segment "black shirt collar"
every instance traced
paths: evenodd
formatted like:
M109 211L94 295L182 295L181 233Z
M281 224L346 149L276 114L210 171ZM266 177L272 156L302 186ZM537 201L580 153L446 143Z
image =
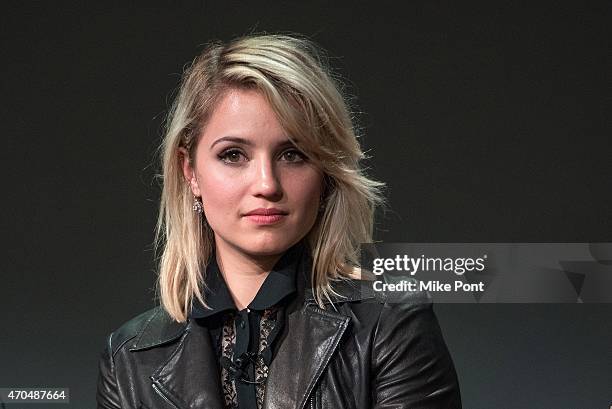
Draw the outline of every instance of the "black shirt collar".
M273 306L296 291L296 276L303 267L302 258L307 256L305 244L299 242L284 253L274 266L266 278L252 302L246 307L251 310L264 310ZM206 308L195 298L190 317L195 318L205 318L221 312L231 310L236 311L237 309L216 261L216 256L213 252L210 262L207 267L203 294L204 299L211 309Z

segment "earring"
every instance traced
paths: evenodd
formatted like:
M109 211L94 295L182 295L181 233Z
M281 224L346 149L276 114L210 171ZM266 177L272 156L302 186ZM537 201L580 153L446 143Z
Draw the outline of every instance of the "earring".
M200 214L202 214L204 209L203 208L203 203L201 200L201 198L194 196L194 201L192 209L197 213Z

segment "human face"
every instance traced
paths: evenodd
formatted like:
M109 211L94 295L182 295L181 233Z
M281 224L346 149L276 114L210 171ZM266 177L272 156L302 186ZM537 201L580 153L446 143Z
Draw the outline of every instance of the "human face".
M279 255L303 238L311 229L316 221L323 182L323 174L293 145L264 96L257 91L232 89L223 96L202 131L196 148L194 164L183 160L183 170L194 195L202 198L206 220L214 232L216 247L255 257ZM272 215L248 213L266 213L256 209L275 209Z

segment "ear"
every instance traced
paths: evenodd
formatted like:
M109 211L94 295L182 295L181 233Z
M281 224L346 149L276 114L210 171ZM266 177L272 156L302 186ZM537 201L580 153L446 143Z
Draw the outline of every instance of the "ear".
M186 181L190 186L193 195L197 197L201 197L201 194L197 179L195 170L193 165L191 162L190 157L188 151L184 147L180 147L178 150L180 164L181 164L184 177Z

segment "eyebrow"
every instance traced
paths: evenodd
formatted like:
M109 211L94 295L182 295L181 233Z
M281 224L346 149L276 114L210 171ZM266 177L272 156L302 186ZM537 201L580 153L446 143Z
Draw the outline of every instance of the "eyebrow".
M219 143L226 141L232 142L249 146L253 146L253 142L249 140L240 137L232 136L225 136L218 139L211 144L210 149L212 150L213 147ZM276 145L283 147L286 146L295 146L291 140L287 139L280 142Z
M217 144L224 141L228 141L246 145L251 146L252 146L252 142L246 139L238 137L230 136L225 136L218 139L214 142L212 144L210 147L211 149Z

